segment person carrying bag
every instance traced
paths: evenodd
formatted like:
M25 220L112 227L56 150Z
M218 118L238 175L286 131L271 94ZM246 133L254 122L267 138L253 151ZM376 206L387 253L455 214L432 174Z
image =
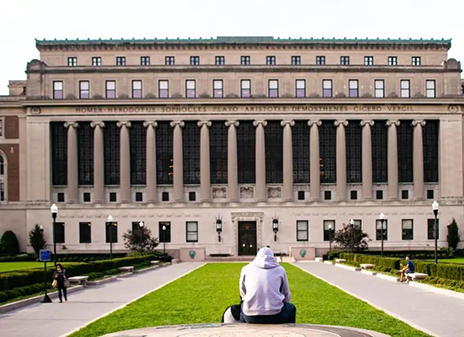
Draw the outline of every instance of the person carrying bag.
M69 280L66 274L66 272L61 264L57 264L56 266L56 270L54 273L52 286L54 286L56 280L56 286L58 290L59 303L62 303L62 293L64 296L65 301L67 301L67 289L69 286Z

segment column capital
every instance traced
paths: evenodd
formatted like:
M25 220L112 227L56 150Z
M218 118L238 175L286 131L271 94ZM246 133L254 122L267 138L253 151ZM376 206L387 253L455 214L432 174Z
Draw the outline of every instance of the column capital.
M348 121L346 120L338 120L334 121L334 125L335 127L342 126L340 125L346 126L348 125Z
M101 128L105 127L105 123L102 121L98 121L96 122L91 122L90 125L93 129L94 128L97 126L101 127Z
M170 124L171 127L175 127L177 125L181 127L184 127L185 124L184 121L171 121Z
M117 124L118 128L119 127L125 126L129 128L131 127L131 122L129 121L118 121Z
M240 123L238 122L240 121L227 121L226 120L225 125L229 127L229 126L234 125L232 126L238 127Z
M365 127L363 126L370 125L368 126L372 126L376 123L372 120L363 120L360 122L360 126Z
M426 125L426 121L424 120L413 120L411 124L414 128L415 127L420 124L422 127Z
M78 128L79 126L78 122L65 122L64 125L65 128L73 127L74 128Z
M267 121L265 120L255 120L254 122L253 120L253 125L256 127L261 124L263 127L267 126Z
M295 124L294 120L282 120L281 122L281 126L283 126L283 127L287 125L290 125L292 128Z
M143 124L144 128L145 127L153 126L155 129L158 125L156 121L144 121Z
M322 121L320 120L309 120L307 124L309 125L307 126L314 126L312 125L320 126L322 125Z
M386 126L389 127L393 125L398 126L400 125L400 121L398 120L389 120L386 122Z
M212 122L210 121L205 120L203 121L198 121L197 125L200 127L204 126L205 125L206 127L210 127L212 126Z

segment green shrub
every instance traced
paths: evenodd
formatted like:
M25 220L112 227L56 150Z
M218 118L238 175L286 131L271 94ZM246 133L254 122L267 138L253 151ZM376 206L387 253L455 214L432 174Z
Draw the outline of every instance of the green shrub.
M2 253L3 254L11 256L14 256L19 254L19 243L16 236L13 231L9 230L8 230L6 231L5 231L0 240L0 245Z
M36 261L36 257L34 255L24 254L18 254L20 255L12 256L8 256L0 257L0 262L15 262L32 261Z
M342 258L355 263L364 264L374 264L378 270L378 268L400 269L400 259L394 258L382 258L380 257L361 254L341 253L340 256Z
M14 289L4 291L0 291L0 303L3 303L14 299L20 297L27 296L35 294L38 294L42 292L44 288L44 286L43 282L23 287L19 287ZM51 284L47 284L47 288L51 290Z

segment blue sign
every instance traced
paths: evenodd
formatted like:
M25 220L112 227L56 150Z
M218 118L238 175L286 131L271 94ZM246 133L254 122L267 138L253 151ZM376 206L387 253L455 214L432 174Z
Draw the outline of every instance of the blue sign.
M39 260L43 262L47 262L51 261L51 251L47 249L41 249L39 252Z

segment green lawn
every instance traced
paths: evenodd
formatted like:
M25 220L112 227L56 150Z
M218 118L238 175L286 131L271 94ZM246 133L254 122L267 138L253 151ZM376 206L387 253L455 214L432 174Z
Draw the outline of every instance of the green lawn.
M226 307L239 302L239 294L238 287L240 271L244 264L231 263L229 264L208 264L199 269L119 310L87 326L70 336L97 336L118 331L152 326L220 322L222 314ZM292 295L292 302L297 306L297 323L307 323L349 326L375 330L393 336L414 336L419 337L427 335L386 314L326 283L289 264L283 264L287 271Z
M464 258L453 258L451 259L440 259L439 258L438 263L443 262L453 263L460 264L464 264Z
M26 262L0 262L0 273L20 270L38 268L44 269L44 263L42 262L38 262L28 261ZM47 262L47 271L48 269L52 269L54 268L53 263L54 262ZM61 264L66 268L67 265L76 264L78 263L76 262L66 262Z

